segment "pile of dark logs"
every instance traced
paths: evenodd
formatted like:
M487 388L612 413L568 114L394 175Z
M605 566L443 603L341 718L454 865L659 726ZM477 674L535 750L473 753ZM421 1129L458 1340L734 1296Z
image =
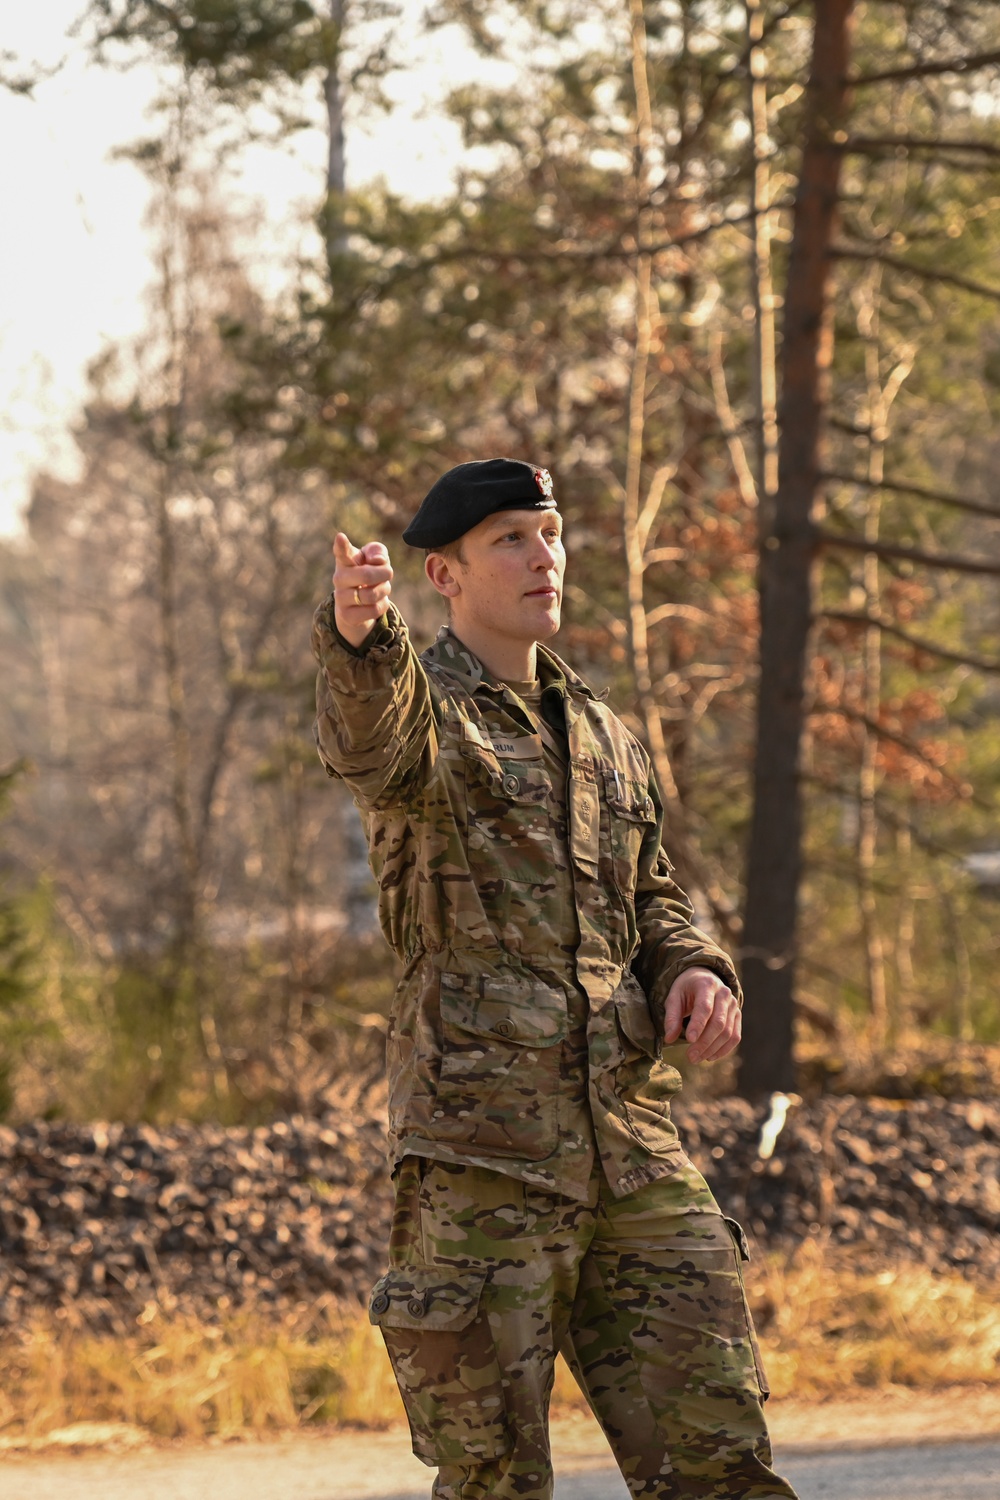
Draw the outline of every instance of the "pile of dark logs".
M391 1194L384 1154L384 1121L374 1114L366 1119L296 1117L253 1129L182 1125L159 1129L148 1126L33 1124L14 1130L0 1126L0 1329L23 1326L27 1314L39 1307L62 1309L71 1320L117 1331L156 1308L213 1321L235 1309L251 1307L264 1313L337 1300L355 1302L381 1273Z
M42 1123L0 1129L0 1329L22 1327L35 1309L56 1309L72 1320L119 1330L156 1309L213 1319L247 1306L265 1312L363 1298L383 1268L392 1192L383 1154L384 1118L376 1105L366 1110L245 1129L182 1125L167 1127ZM806 1239L846 1248L860 1262L912 1261L994 1277L1000 1272L1000 1102L898 1101L828 1097L783 1110L728 1099L677 1107L682 1139L728 1213L742 1220L758 1246L792 1248Z
M848 1247L856 1261L901 1259L923 1263L936 1270L958 1269L995 1277L1000 1270L1000 1100L894 1100L829 1096L791 1107L769 1155L767 1122L775 1113L732 1098L677 1108L675 1114L686 1148L708 1180L725 1211L742 1220L758 1247L792 1247L809 1238Z

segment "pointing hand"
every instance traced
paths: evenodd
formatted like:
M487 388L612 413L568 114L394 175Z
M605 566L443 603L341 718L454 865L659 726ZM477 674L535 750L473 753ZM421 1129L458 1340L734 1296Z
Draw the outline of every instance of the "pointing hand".
M336 625L341 635L353 646L360 646L388 608L393 572L386 549L380 542L370 542L360 549L356 549L345 533L338 533L334 542L335 571L333 577Z

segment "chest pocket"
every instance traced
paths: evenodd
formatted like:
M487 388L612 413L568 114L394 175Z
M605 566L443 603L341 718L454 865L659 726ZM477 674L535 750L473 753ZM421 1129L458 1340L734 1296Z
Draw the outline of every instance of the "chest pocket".
M540 742L537 757L526 758L523 753L506 755L502 759L493 748L466 740L461 747L466 767L467 783L485 797L518 805L529 805L546 801L549 785L545 772ZM510 741L511 750L522 751L531 741Z
M634 896L638 861L643 841L657 822L656 807L648 792L645 779L640 779L631 768L627 771L604 764L602 768L605 800L608 810L610 829L610 843L615 885L627 896Z
M557 1114L561 1043L568 1031L568 998L563 991L539 981L514 975L495 977L444 972L441 977L440 1000L442 1054L439 1084L432 1116L432 1137L497 1155L539 1160L551 1155L557 1144Z
M505 891L510 884L520 887L546 886L551 876L551 849L552 837L551 788L540 753L537 759L500 759L492 750L469 742L462 745L468 833L467 845L471 868L482 893L503 905Z

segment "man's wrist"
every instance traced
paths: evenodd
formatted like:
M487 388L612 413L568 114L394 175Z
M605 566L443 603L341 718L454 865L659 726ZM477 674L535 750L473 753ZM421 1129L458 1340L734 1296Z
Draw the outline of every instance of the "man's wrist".
M357 652L361 653L379 625L380 621L366 622L362 625L352 627L338 619L335 612L332 621L335 634L342 644Z
M350 654L357 657L365 657L374 645L386 642L390 639L392 632L387 616L383 616L375 621L362 635L359 630L350 631L350 627L345 628L338 619L332 595L329 603L328 616L331 632L339 644Z

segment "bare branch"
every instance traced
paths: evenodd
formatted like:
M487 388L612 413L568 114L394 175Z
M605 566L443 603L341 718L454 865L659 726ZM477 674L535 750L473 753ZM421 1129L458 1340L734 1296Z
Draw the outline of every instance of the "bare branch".
M627 641L627 627L620 619L583 589L576 584L566 584L564 590L565 595L585 607L588 618L598 618L616 641L621 642Z
M851 87L855 88L885 82L899 82L949 74L966 74L988 67L1000 65L1000 51L995 50L982 53L918 63L906 68L887 70L876 73L854 75L850 80Z
M971 667L989 673L1000 673L1000 659L989 659L952 651L927 639L915 636L882 616L857 612L829 610L820 610L815 618L840 621L865 626L876 626L884 633L895 637L912 647L950 662Z
M852 136L839 147L847 154L865 154L870 151L905 149L923 152L930 151L947 153L954 152L965 152L981 154L989 158L1000 158L1000 146L994 143L976 140L957 140L923 139L919 137L901 135L897 136Z
M928 280L951 286L994 301L1000 301L1000 289L971 279L955 273L915 264L901 257L890 255L878 249L864 249L845 246L833 246L830 252L831 258L867 262L874 260L890 268Z
M886 542L868 542L864 537L848 533L838 534L817 527L814 533L820 544L857 551L873 553L878 556L910 561L920 565L980 575L1000 577L1000 561L961 555L928 553L910 546Z
M729 396L722 355L722 335L717 333L713 336L710 346L710 367L712 388L719 422L726 440L743 502L750 509L756 508L758 501L757 487L732 408Z
M919 498L953 507L970 513L1000 520L1000 508L901 480L873 480L865 476L836 471L823 471L821 478L867 488L873 487L896 493L912 495Z
M678 466L675 461L658 467L649 485L647 497L637 521L637 527L640 549L644 551L651 531L661 507L667 484L676 476Z
M382 280L373 279L366 290L377 295L385 288L404 278L448 264L480 261L500 265L551 261L560 262L633 261L636 257L652 256L702 240L718 230L748 223L751 217L747 212L734 215L713 214L698 228L648 242L626 243L618 236L601 244L581 245L569 241L503 248L466 242L452 247L436 249L427 254L391 267ZM353 306L365 296L365 290L355 295Z
M673 618L682 618L699 622L709 621L711 617L708 612L690 605L671 603L664 603L647 612L647 628L652 628L666 619Z

